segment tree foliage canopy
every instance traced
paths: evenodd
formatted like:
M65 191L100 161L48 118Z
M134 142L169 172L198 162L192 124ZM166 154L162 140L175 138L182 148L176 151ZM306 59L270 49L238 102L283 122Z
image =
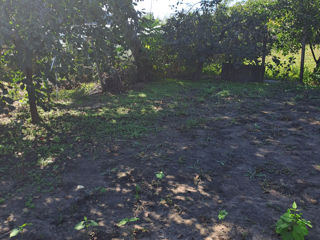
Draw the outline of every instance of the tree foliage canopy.
M274 47L286 53L295 52L309 43L318 70L320 63L320 57L316 55L314 50L320 42L320 0L250 0L232 5L228 1L216 0L201 0L199 6L186 11L178 11L164 23L135 9L135 0L86 0L82 1L72 0L0 0L0 93L0 112L7 112L13 110L14 92L26 90L32 119L37 124L40 120L36 106L41 106L46 110L50 105L50 96L53 88L75 84L81 81L91 81L99 78L102 90L118 92L131 82L148 81L156 77L155 73L161 76L184 72L189 78L198 79L205 64L214 62L240 64L247 63L264 66L266 57Z

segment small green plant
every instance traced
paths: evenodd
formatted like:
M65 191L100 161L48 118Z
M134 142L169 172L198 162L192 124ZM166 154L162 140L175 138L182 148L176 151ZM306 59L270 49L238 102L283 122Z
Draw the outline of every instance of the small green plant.
M97 187L93 190L96 190L94 191L100 194L103 194L107 192L107 189L104 187Z
M54 136L54 138L52 140L57 143L59 143L61 140L59 136Z
M135 222L139 220L140 219L136 217L134 218L126 218L122 219L118 224L117 222L117 226L120 227L125 225L130 222Z
M97 227L98 225L98 223L93 220L88 220L86 216L85 216L83 221L79 222L74 228L74 229L79 231L83 229L86 229L88 231L89 228L92 227Z
M181 164L185 164L186 160L182 157L180 156L178 159L178 163Z
M141 188L138 184L135 186L135 195L136 201L139 201L140 200L140 196Z
M9 237L11 238L15 237L22 232L23 232L23 231L27 226L31 226L33 224L29 223L24 223L24 224L18 227L13 229L10 233Z
M164 171L161 171L156 173L156 178L159 179L163 179L164 175L165 176L163 172Z
M246 172L246 176L247 176L251 179L253 179L259 177L266 177L266 175L257 171L256 169L248 169L247 174Z
M4 198L0 198L0 205L4 203L5 203L5 199Z
M218 163L222 166L226 165L225 164L225 163L226 162L217 160Z
M228 212L225 210L220 210L218 215L218 219L220 220L224 220L227 215L228 215Z
M35 206L33 202L33 198L30 196L25 203L25 206L30 209L33 209Z
M307 227L313 228L312 227L311 222L306 220L302 218L302 214L300 213L299 215L296 202L292 203L292 208L289 208L286 213L283 214L277 222L276 225L276 232L281 235L282 240L304 240L304 237L308 235L308 231Z

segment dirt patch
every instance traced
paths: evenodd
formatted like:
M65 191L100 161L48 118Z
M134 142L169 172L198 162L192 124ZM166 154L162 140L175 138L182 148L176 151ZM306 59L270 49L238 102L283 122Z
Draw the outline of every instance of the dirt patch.
M225 239L240 240L244 239L267 240L279 239L274 230L277 220L295 200L306 218L314 224L307 239L316 240L320 234L320 150L320 112L313 102L288 103L292 96L280 96L276 99L272 98L225 98L207 97L202 101L202 91L195 89L183 93L190 101L183 109L179 103L173 111L154 122L154 127L158 129L155 133L145 137L129 140L119 140L115 139L107 144L104 149L70 160L59 177L60 181L52 192L33 195L28 203L27 193L15 193L10 200L0 204L0 239L8 239L8 233L12 228L28 222L33 223L21 235L22 239L188 239ZM93 230L76 231L73 227L85 217L96 222L100 225ZM15 180L11 179L0 183L1 192L9 191L7 187L14 188ZM218 220L219 210L225 210L229 213L224 220ZM139 218L122 226L116 226L122 219ZM163 97L164 107L170 102Z

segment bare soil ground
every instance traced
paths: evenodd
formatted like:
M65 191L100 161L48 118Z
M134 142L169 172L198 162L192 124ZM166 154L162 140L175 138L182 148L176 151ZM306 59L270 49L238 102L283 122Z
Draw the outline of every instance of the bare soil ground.
M247 239L262 240L270 240L281 239L275 233L275 222L295 200L305 219L312 221L313 226L307 239L312 240L320 239L320 103L318 98L295 101L296 92L288 92L280 86L272 88L277 92L271 96L229 93L222 86L208 92L208 85L179 88L174 96L162 95L154 100L154 106L165 113L153 120L148 134L130 139L121 137L112 139L95 151L84 147L74 158L61 160L58 168L51 171L55 183L50 191L36 193L31 196L26 193L37 187L31 183L25 184L13 177L3 177L0 181L0 194L9 196L0 206L0 239L8 239L10 230L24 223L33 223L19 236L23 239L56 239L190 239L243 240ZM99 226L93 229L77 231L73 227L85 217L97 222ZM140 218L123 226L116 226L123 218ZM229 213L224 220L218 220L219 210L225 210ZM90 107L91 111L99 111L100 107ZM163 178L155 176L158 172L163 172ZM22 183L24 190L16 191ZM97 131L92 127L92 132Z

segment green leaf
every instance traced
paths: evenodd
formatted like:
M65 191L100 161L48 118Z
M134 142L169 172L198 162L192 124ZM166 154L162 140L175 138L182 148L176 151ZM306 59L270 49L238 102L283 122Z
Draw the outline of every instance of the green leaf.
M292 237L292 233L290 232L285 231L281 233L281 236L282 240L294 240Z
M119 227L126 225L129 221L129 219L127 218L125 218L121 220L117 225Z
M224 220L227 215L228 215L228 212L225 210L220 210L218 215L218 219L220 220Z
M279 218L285 222L290 223L293 221L293 220L291 216L290 212L288 212L284 214Z
M20 232L22 232L25 227L30 226L33 224L31 223L25 223L23 224L17 228L13 229L10 233L10 238L17 236Z
M17 236L20 232L21 230L18 228L13 229L10 233L10 238Z
M23 229L27 226L31 226L33 224L31 223L25 223L18 228Z
M117 225L119 227L126 225L128 222L134 222L139 220L139 218L129 218L131 219L127 218L125 218L121 220Z
M74 228L74 229L79 231L80 230L84 229L85 228L85 224L84 223L86 222L82 221L81 222L77 224Z
M293 210L294 209L297 209L297 205L295 201L294 201L292 205Z
M99 226L98 223L92 220L91 219L89 225L93 227Z
M161 179L165 176L164 175L163 171L159 171L161 172L156 173L156 177L159 179Z
M306 227L303 225L304 226L294 225L293 228L292 233L292 237L293 235L294 240L304 240L304 236L307 236L308 235L308 231Z
M286 223L281 222L283 221L279 222L278 220L276 227L276 231L277 233L281 233L282 230L283 232L283 230L288 228L290 226Z
M139 220L139 218L133 218L129 219L129 222L134 222Z
M306 221L304 222L305 224L306 225L311 228L312 228L311 222L310 221Z

